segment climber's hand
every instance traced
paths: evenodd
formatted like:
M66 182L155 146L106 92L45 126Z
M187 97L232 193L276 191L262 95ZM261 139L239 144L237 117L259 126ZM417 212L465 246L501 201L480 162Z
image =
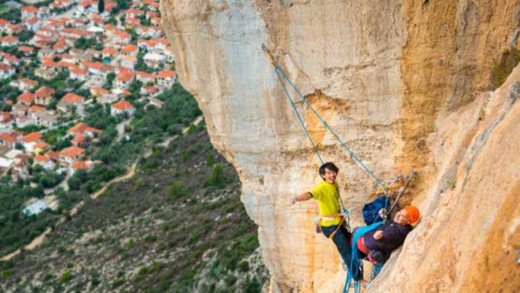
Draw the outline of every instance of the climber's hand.
M383 232L379 230L380 231L376 231L373 236L374 239L376 240L380 240L383 236Z
M387 211L384 207L382 210L381 208L378 212L379 216L383 219L386 219L387 217Z
M289 205L294 205L296 202L297 201L295 196L290 196L292 197L289 197L288 201Z

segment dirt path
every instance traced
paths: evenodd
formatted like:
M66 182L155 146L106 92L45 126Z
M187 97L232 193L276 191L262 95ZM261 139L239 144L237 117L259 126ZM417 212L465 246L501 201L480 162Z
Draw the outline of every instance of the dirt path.
M120 182L132 178L135 174L137 170L137 163L139 160L138 158L132 165L126 174L119 176L104 184L102 188L91 195L91 198L94 200L98 198L111 185L115 183ZM23 247L23 250L32 250L37 247L43 243L46 237L52 230L49 226L44 232L34 239L28 244ZM82 201L73 207L69 213L69 217L76 215L84 204L84 201ZM19 249L14 252L4 256L0 260L2 261L6 261L11 259L21 253L21 249ZM178 137L178 134L167 139L159 145L166 147L168 147L170 143ZM57 222L56 227L66 222L68 217L63 215ZM202 115L195 120L191 124L198 125L203 119ZM189 126L184 128L182 132L184 135L189 130ZM149 156L152 153L149 150L145 155L145 157Z
M102 188L93 194L92 193L90 198L95 199L101 195L111 184L125 180L132 178L134 176L137 169L137 162L136 162L132 164L132 165L127 173L128 174L125 174L115 178L109 182L105 184Z

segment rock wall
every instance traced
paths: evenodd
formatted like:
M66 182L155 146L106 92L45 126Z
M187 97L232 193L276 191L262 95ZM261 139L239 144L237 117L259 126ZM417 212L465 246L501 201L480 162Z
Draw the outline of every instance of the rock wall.
M509 0L408 1L330 0L254 0L161 0L163 26L175 50L176 66L182 84L196 97L204 114L213 143L238 170L243 186L242 199L250 216L258 225L263 257L272 275L271 291L331 292L341 290L344 277L333 243L313 231L311 221L317 214L317 204L311 201L288 207L287 198L311 188L320 181L317 171L319 162L287 98L268 57L260 49L264 42L276 61L299 90L376 175L384 180L415 170L419 175L411 191L403 200L420 206L424 215L422 222L408 238L401 252L394 255L370 287L369 291L435 291L476 289L520 289L519 270L514 261L515 250L520 249L518 192L520 184L518 104L510 95L517 73L500 89L491 93L489 78L496 59L517 42L520 17L520 2ZM296 105L324 160L336 162L340 169L339 178L343 196L349 207L360 207L378 186L350 157L303 103ZM359 212L353 218L354 224L361 224ZM298 95L291 90L292 97L298 101Z

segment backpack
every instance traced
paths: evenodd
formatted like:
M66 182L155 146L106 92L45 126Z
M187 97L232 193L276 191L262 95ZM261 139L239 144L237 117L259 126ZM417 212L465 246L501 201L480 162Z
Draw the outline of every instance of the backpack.
M383 221L383 219L378 215L379 210L384 209L388 209L389 203L389 202L385 196L379 196L373 201L364 205L362 211L363 216L364 220L367 225L370 225L376 222Z

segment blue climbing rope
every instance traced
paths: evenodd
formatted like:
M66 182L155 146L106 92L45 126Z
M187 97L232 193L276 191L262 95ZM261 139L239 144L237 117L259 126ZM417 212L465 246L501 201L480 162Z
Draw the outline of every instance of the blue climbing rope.
M388 206L389 196L389 192L388 188L374 173L340 137L336 133L316 110L301 93L295 85L291 81L283 70L277 65L272 56L263 44L262 49L269 55L271 63L274 66L276 74L281 85L306 135L310 142L319 161L323 164L323 161L315 144L296 106L296 103L290 94L284 81L285 80L299 96L300 100L304 102L306 106L310 108L314 115L318 118L321 123L336 139L340 144L350 155L384 190L387 198L386 203ZM358 239L364 234L380 226L383 222L378 222L369 226L358 228L353 235L351 250L352 251L351 260L351 265L348 269L343 291L345 293L352 287L356 293L360 293L361 284L353 278L362 268L362 262L360 261L356 245ZM349 224L350 214L339 195L339 200L348 226ZM379 266L377 273L381 268ZM345 264L347 260L343 260Z
M357 275L358 273L362 272L362 263L359 257L357 246L357 242L362 235L375 229L383 224L383 222L376 222L369 226L359 227L353 232L351 246L351 262L347 274L343 290L344 293L347 293L350 288L354 288L355 292L358 292L360 286L359 281L354 280L353 276Z
M301 93L297 88L291 81L287 76L283 70L277 65L273 64L278 77L283 87L286 94L289 97L287 89L284 82L281 79L280 74L286 82L290 85L300 98L305 104L314 114L319 120L322 124L336 139L340 144L361 167L367 171L372 178L382 187L388 192L388 188L361 159L352 149L347 146L347 145L336 133L316 110ZM290 98L293 108L295 108L294 101ZM307 136L312 140L310 135ZM304 130L308 133L306 129Z
M372 271L371 278L372 279L373 279L379 274L383 267L384 266L380 264L376 264L375 266L374 264L374 267Z
M314 151L318 158L318 159L322 165L324 162L321 157L317 148L310 134L307 129L303 120L297 109L294 101L292 97L289 93L286 86L281 77L278 70L275 70L277 74L277 76L283 88L285 93L288 98L293 109L302 127L312 146Z

